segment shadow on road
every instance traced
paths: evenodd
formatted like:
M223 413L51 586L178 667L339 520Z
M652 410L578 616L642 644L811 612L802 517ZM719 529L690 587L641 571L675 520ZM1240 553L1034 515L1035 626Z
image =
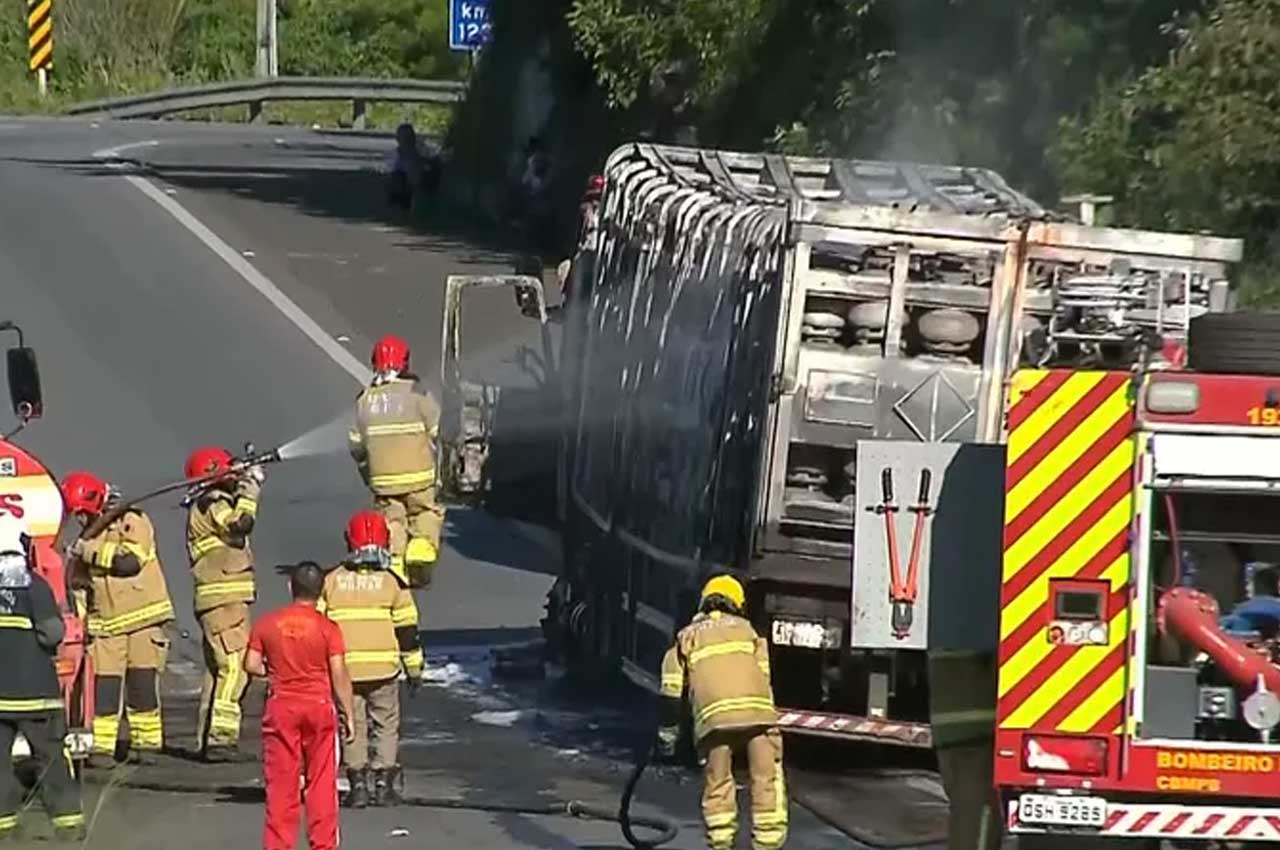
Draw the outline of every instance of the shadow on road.
M385 201L382 175L377 171L378 157L367 151L342 150L327 144L291 142L283 151L291 155L303 154L332 163L331 167L292 166L276 163L231 165L160 162L123 157L113 160L90 158L54 159L9 157L1 160L57 169L88 177L117 177L131 173L155 177L177 187L197 191L220 192L261 203L289 206L306 214L380 226L405 233L406 239L397 246L422 251L447 252L461 263L478 265L509 264L525 249L510 234L492 226L480 225L442 210L429 210L423 222ZM256 148L244 150L245 159L253 160Z
M448 511L444 536L446 544L464 558L507 566L515 569L555 576L559 569L559 553L553 550L555 534L544 527L526 526L522 528L495 521L495 517L481 510L456 509Z

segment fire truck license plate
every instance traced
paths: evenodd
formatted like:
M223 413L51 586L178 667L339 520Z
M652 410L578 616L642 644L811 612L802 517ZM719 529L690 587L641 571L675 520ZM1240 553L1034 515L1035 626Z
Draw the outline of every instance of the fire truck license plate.
M838 636L833 640L827 629L822 623L779 620L774 620L772 624L772 641L774 645L817 649L833 646L838 643Z
M1018 821L1029 824L1048 824L1068 826L1101 827L1105 822L1107 814L1107 801L1102 798L1024 794L1019 796L1018 813Z

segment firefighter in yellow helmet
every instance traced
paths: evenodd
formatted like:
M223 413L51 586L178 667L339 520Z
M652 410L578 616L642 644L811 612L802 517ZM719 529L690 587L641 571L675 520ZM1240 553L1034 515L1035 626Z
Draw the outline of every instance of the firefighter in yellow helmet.
M376 343L371 358L375 373L371 386L359 396L356 406L356 422L349 434L350 450L367 485L372 489L377 509L384 516L391 531L392 571L406 587L426 587L439 554L440 538L445 515L436 498L436 444L439 422L439 407L429 395L420 394L415 387L416 378L409 372L410 348L405 340L388 334Z
M166 663L170 642L164 627L175 618L174 611L157 553L153 524L144 512L132 507L91 536L80 536L68 549L72 575L89 583L87 629L95 675L95 712L90 766L108 766L115 756L122 712L128 720L130 747L134 760L146 762L164 746L159 682ZM107 508L108 486L101 478L86 472L70 472L61 485L65 506L88 529Z
M753 850L776 850L784 844L788 829L788 806L783 767L783 747L772 696L767 642L759 637L745 616L745 592L740 582L728 574L711 578L702 589L698 614L678 634L662 663L663 724L659 731L659 750L668 757L675 751L686 691L692 708L694 738L705 770L702 809L710 850L728 850L734 845L737 829L737 806L732 764L734 752L746 752L751 782L752 842Z
M345 804L350 807L395 805L398 801L397 785L401 774L398 759L400 712L399 675L404 671L412 694L420 684L425 660L418 639L418 613L411 593L390 574L390 534L383 516L369 510L357 512L347 524L346 539L349 552L345 561L327 574L318 608L339 625L346 648L345 659L354 687L353 742L343 744L342 757L351 787Z
M255 599L254 559L248 540L255 523L263 473L260 466L234 475L232 454L220 447L201 447L190 454L184 468L188 480L223 474L194 488L182 503L188 508L186 539L194 586L194 610L202 628L206 668L198 716L197 739L206 762L236 760L241 724L241 701L249 680L243 666L250 632L249 606Z

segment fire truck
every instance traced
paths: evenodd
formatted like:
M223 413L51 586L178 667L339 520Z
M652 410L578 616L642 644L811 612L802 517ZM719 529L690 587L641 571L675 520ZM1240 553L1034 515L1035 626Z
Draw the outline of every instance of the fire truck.
M927 664L929 650L995 650L998 632L1005 472L1004 419L1009 379L1019 368L1128 372L1143 352L1185 342L1190 319L1232 310L1231 271L1244 250L1238 239L1104 227L1046 209L987 169L908 163L792 157L638 144L619 147L604 165L598 229L572 257L560 320L550 322L537 277L449 277L442 335L441 486L445 497L486 505L555 505L564 558L544 623L550 647L590 681L614 673L655 691L661 655L696 608L699 585L712 573L730 570L745 580L755 627L769 640L779 722L788 733L931 748ZM491 327L514 287L518 311L537 320L519 340L525 356L508 358L492 344L467 347L469 328Z
M1193 319L1187 347L1189 369L1023 370L1013 376L1008 408L995 774L1011 832L1052 835L1055 845L1083 838L1224 842L1280 842L1280 552L1280 314L1223 314Z
M34 570L48 582L63 613L65 636L55 662L67 712L67 749L77 763L87 756L93 742L89 730L93 709L92 673L86 647L86 636L56 543L65 515L62 497L53 474L37 457L12 440L30 422L43 416L43 398L35 350L27 346L21 329L11 321L0 321L0 332L11 332L17 336L17 344L6 350L7 384L16 425L0 433L0 513L12 514L24 520L32 539L31 557ZM12 756L19 762L20 775L29 778L27 741L18 735Z

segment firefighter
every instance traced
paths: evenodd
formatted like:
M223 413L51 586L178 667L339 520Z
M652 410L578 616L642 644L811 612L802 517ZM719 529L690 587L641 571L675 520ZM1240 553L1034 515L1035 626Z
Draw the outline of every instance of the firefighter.
M22 519L0 512L0 654L5 660L0 673L0 840L15 835L23 794L10 755L16 735L21 733L41 766L39 790L59 840L83 840L84 822L78 791L64 747L65 726L64 709L54 658L65 631L61 613L50 586L30 569L29 555L31 542Z
M745 616L745 592L739 581L728 574L711 578L702 589L698 614L678 635L662 661L663 722L658 735L660 752L669 758L674 753L682 715L682 698L687 690L693 713L693 734L704 769L702 808L708 845L711 850L728 850L734 845L737 829L736 787L732 767L734 751L745 751L751 776L752 840L753 850L776 850L784 844L788 829L788 803L784 778L782 741L772 696L767 643L759 637Z
M195 488L183 503L189 508L186 538L194 585L194 611L201 625L206 668L198 717L198 744L206 762L231 761L237 759L241 720L240 704L249 680L243 665L250 629L249 605L255 600L254 560L248 539L255 523L261 484L265 476L261 466L233 475L234 458L227 450L217 447L203 447L192 452L185 463L185 477L192 479L223 473Z
M374 345L371 359L375 374L371 385L357 399L355 427L349 432L350 450L367 485L372 489L377 510L385 517L391 532L392 571L406 587L426 587L438 556L444 513L436 498L436 442L440 411L434 399L415 390L416 377L410 373L410 349L403 339L388 334Z
M339 627L316 610L324 583L324 572L312 561L287 568L293 604L267 614L254 625L246 655L246 671L268 679L268 693L262 720L263 770L266 804L262 847L266 850L293 850L296 844L301 808L306 807L308 846L314 850L336 850L339 844L336 735L335 726L340 723L344 740L351 739L352 685L345 665L343 640Z
M967 651L930 649L928 655L931 726L942 782L950 803L948 847L952 850L998 850L1002 839L1002 820L994 792L994 738L997 668L993 654Z
M109 766L114 758L122 713L127 717L132 760L147 763L163 746L159 682L170 646L165 626L174 619L174 611L157 553L153 525L145 513L131 507L90 538L79 537L68 549L74 574L87 577L89 585L87 628L95 674L95 712L90 767ZM72 472L64 479L61 489L66 509L76 515L86 529L107 508L108 484L90 472Z
M420 684L425 659L418 643L418 613L411 593L391 575L390 531L382 514L367 510L353 515L346 528L347 560L327 574L319 608L340 626L346 649L346 661L354 687L354 740L343 745L343 758L351 788L346 803L351 808L391 805L398 803L397 786L401 771L398 762L400 710L399 677L403 669L413 693Z

